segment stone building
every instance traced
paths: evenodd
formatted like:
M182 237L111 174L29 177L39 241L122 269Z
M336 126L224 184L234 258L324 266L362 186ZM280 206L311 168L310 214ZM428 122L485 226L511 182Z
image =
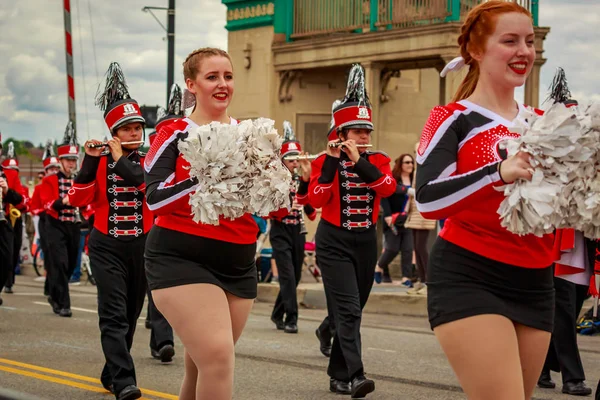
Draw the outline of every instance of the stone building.
M373 104L373 119L376 128L372 140L375 148L386 152L393 158L413 150L430 110L436 105L448 103L464 75L454 73L445 78L439 78L439 72L447 62L458 55L457 39L462 19L473 5L482 0L221 0L227 7L228 51L232 58L236 75L236 94L230 109L231 115L241 119L264 116L275 120L279 129L284 120L291 121L304 148L312 153L322 152L331 116L331 103L344 96L347 74L352 63L360 62L365 68L368 93ZM525 104L538 106L540 69L544 63L543 42L550 29L538 26L538 0L517 0L520 4L532 11L536 34L537 59L525 88Z

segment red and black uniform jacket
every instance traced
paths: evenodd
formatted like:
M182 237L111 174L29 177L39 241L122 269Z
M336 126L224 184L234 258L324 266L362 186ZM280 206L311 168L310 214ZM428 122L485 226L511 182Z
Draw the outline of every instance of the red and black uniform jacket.
M30 202L30 213L34 215L39 215L45 211L42 204L40 194L40 193L42 185L41 183L34 187L34 189Z
M311 205L317 208L322 208L321 218L332 225L345 229L355 231L364 231L375 226L378 218L380 199L392 195L396 189L396 182L391 173L390 159L385 153L368 151L361 153L359 160L354 164L343 151L339 159L325 154L320 156L312 162L312 172L309 187L309 198Z
M189 129L199 126L188 118L184 118L167 125L158 132L144 161L145 178L147 187L146 194L149 208L153 211L156 216L155 224L160 227L193 235L239 244L255 244L259 229L257 224L249 213L235 220L219 218L219 225L211 225L193 222L189 198L199 185L197 178L189 176L189 164L178 150L178 142L187 138ZM278 212L272 213L270 217L278 217L288 213L288 209L283 209ZM237 124L237 120L231 119L233 125Z
M539 237L532 235L519 236L502 227L497 211L505 195L495 188L505 185L498 172L499 165L506 156L506 150L501 149L499 145L503 140L520 136L510 130L519 123L527 124L527 120L517 121L519 114L514 121L509 121L493 112L466 100L444 106L438 106L433 109L423 131L417 153L417 175L416 200L418 209L425 218L434 220L447 219L440 234L442 238L465 249L493 260L512 265L529 268L546 268L554 262L553 247L554 235L550 234ZM524 106L519 105L519 110L524 110Z
M3 207L8 219L9 205L19 208L25 206L27 197L23 196L23 188L19 179L17 171L10 169L5 169L0 166L0 176L6 180L8 187L7 193L2 195L2 207Z
M48 216L63 222L75 222L75 208L72 206L63 204L63 198L67 196L73 182L73 177L67 177L61 170L57 173L43 178L41 185L40 194L40 198L43 208Z
M145 198L145 185L142 165L144 161L144 154L135 151L126 156L121 156L116 163L109 152L104 153L99 157L85 156L81 168L69 193L70 202L73 206L86 207L91 204L95 214L94 227L103 234L122 239L131 239L146 234L153 225L153 216L147 205Z
M305 182L300 177L297 190L294 187L290 193L291 200L295 198L295 200L298 204L303 205L304 212L308 218L312 221L316 219L316 209L309 204L308 194L309 182ZM285 217L274 217L273 219L287 225L300 225L302 218L302 211L293 208Z

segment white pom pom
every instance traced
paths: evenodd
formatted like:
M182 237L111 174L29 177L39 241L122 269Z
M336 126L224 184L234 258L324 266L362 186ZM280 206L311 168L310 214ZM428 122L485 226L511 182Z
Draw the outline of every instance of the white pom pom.
M541 117L529 112L525 115L519 115L518 120L528 122L519 126L522 136L517 139L512 139L502 144L510 156L520 151L531 154L531 164L535 168L532 181L520 180L503 187L505 198L498 210L502 225L512 232L520 235L531 234L538 236L552 232L558 228L574 228L583 232L589 238L600 238L600 175L596 169L600 162L600 126L594 126L594 121L600 121L600 107L593 105L587 108L581 107L567 107L561 103L555 103Z
M189 199L194 221L218 226L220 218L236 219L249 212L263 216L284 207L289 208L291 203L289 194L292 186L291 174L281 162L279 156L282 140L274 127L274 121L263 118L255 120L245 120L236 125L223 124L214 122L191 130L187 138L179 143L179 149L190 166L190 176L196 177L200 183Z

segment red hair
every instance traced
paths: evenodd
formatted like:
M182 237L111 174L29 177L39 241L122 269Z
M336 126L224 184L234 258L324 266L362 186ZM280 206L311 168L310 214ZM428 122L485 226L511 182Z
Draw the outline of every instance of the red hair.
M465 59L465 63L469 66L469 71L456 92L452 101L455 102L469 97L474 91L478 81L479 75L479 66L476 60L472 58L471 52L483 52L488 38L493 34L496 28L497 17L502 14L515 12L524 14L531 18L531 13L525 8L515 2L493 0L484 2L471 9L466 18L461 28L461 33L458 39L458 43L460 47L460 55Z

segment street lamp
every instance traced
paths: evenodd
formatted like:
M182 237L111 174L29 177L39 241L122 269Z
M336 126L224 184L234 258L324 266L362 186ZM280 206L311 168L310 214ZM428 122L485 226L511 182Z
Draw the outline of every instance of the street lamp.
M175 0L169 0L169 5L167 8L163 7L158 7L146 6L142 8L142 12L149 12L152 16L167 33L168 52L167 75L167 81L166 100L165 104L168 104L169 99L170 89L174 82L174 69L175 25ZM167 26L166 28L151 10L160 10L167 11Z

